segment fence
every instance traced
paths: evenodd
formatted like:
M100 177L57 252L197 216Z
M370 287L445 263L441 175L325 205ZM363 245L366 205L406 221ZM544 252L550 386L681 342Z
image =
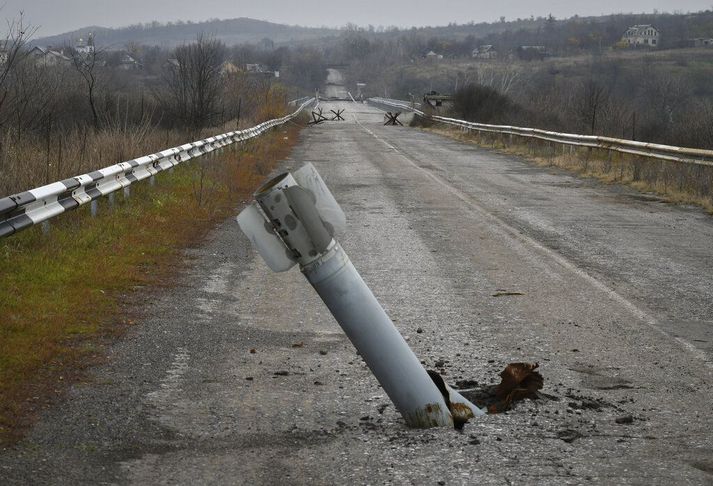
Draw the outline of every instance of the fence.
M539 129L477 123L434 115L430 116L412 106L410 102L383 98L369 98L370 102L398 108L416 113L416 115L446 124L459 127L465 130L471 130L530 138L564 145L602 149L638 156L679 163L713 167L713 150L706 150L665 145L591 135L582 135L556 132Z
M113 165L99 170L53 183L0 199L0 238L7 237L31 226L39 224L67 211L74 209L120 190L128 191L129 186L189 160L204 155L231 144L248 140L258 136L272 128L283 124L293 119L308 105L313 102L313 97L305 101L292 113L284 117L267 121L248 129L230 132L165 150L160 152Z

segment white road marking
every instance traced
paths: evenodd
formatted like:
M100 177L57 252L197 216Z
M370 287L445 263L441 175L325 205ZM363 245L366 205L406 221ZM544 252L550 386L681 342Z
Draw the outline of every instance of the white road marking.
M668 338L672 338L687 351L703 362L708 368L713 369L713 364L705 352L683 338L673 336L660 327L658 320L640 308L635 304L555 251L546 247L533 238L520 232L502 219L475 202L466 194L453 186L428 170L423 168L405 154L366 127L354 116L356 123L369 134L400 156L415 168L458 198L472 211L485 218L499 227L510 237L523 243L527 244L553 260L564 268L586 281L598 290L603 292L626 309L653 330Z

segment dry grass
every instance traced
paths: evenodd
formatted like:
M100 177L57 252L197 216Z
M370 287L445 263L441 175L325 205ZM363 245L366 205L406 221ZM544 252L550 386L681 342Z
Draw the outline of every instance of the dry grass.
M0 134L0 198L56 181L65 179L158 151L218 134L236 130L236 121L226 122L223 126L213 127L199 132L186 130L164 129L152 126L148 123L130 126L120 119L107 121L103 129L98 132L89 127L61 130L56 129L36 134L19 136L16 131L10 130ZM284 116L287 112L284 104L285 94L284 89L278 86L263 93L254 93L260 100L251 116L241 120L240 129L253 126L260 122Z
M602 150L572 147L513 136L473 132L469 134L456 129L433 127L430 130L453 138L522 157L541 166L562 168L582 176L595 178L606 183L627 185L641 192L655 193L672 203L698 205L713 215L713 168L689 164L674 163Z
M179 266L180 250L201 240L216 223L236 213L236 207L289 152L298 138L300 126L289 124L242 146L237 145L177 167L173 173L159 174L155 188L143 183L133 186L130 200L118 197L112 208L102 199L98 217L92 219L86 206L53 220L51 231L46 236L36 227L0 242L0 443L17 439L32 421L33 417L62 393L66 384L80 378L82 368L102 358L102 342L109 341L133 322L130 308L122 308L122 302L141 297L147 286L164 285ZM117 149L143 151L152 143L147 140L138 149L124 139L115 141Z

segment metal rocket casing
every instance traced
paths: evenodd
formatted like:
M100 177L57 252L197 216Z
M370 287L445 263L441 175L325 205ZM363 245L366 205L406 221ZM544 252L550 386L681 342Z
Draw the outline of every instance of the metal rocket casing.
M257 204L249 205L238 217L238 223L270 268L277 272L287 271L297 263L305 265L314 260L328 247L334 236L342 233L346 225L346 218L341 208L312 164L309 163L293 173L282 173L265 184L254 194Z
M310 163L293 173L284 173L270 180L255 193L256 204L248 206L237 218L241 228L273 271L279 272L288 270L298 263L304 275L320 296L410 427L454 426L454 420L462 422L483 412L449 388L439 389L389 318L334 237L345 230L345 215L320 176ZM450 410L446 402L457 406Z

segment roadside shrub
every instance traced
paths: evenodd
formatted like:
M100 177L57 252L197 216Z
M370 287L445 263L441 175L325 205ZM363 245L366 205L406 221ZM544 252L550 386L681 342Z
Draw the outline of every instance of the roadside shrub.
M476 84L469 84L455 91L453 111L457 118L475 122L500 124L505 123L517 108L513 101L507 96L490 87Z

